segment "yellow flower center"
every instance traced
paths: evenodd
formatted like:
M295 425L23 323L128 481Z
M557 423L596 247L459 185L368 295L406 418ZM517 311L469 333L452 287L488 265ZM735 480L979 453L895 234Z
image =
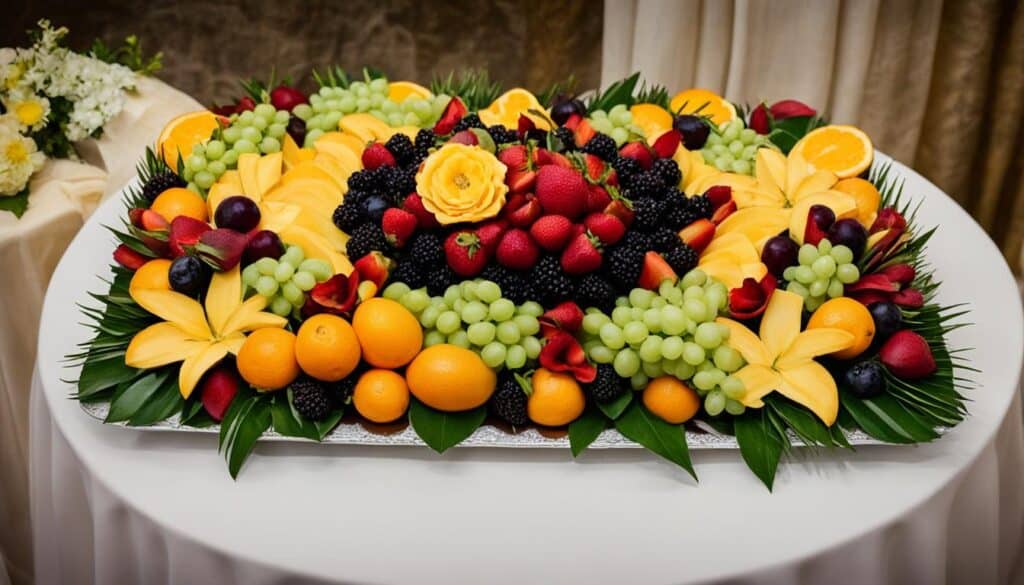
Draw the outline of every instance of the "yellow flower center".
M19 141L13 141L5 148L5 156L12 162L18 164L25 162L28 158L29 153L22 143Z
M27 101L16 104L13 109L20 123L27 126L32 126L40 122L43 116L43 108L38 102Z
M464 190L469 188L471 184L470 180L465 174L459 173L453 177L453 181L457 188Z

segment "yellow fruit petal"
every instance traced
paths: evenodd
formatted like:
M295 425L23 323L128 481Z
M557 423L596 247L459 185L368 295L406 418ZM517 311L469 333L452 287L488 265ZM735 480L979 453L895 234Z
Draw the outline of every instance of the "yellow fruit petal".
M888 234L889 229L884 229L869 236L865 248L866 250L870 250L872 248Z
M641 128L644 134L649 140L660 135L673 127L673 117L667 110L655 104L645 103L632 105L630 108L634 124Z
M138 332L131 340L125 354L125 364L130 367L146 369L153 368L183 360L193 353L208 341L194 339L175 325L167 322L162 322L150 326Z
M715 233L716 238L722 235L733 233L740 233L752 242L756 243L768 236L773 236L785 230L789 223L790 210L782 208L744 208L731 214L717 226Z
M161 290L138 289L130 292L131 297L144 309L162 319L178 326L182 331L196 339L210 339L212 335L202 306L195 300L177 292Z
M738 400L746 406L757 408L763 406L762 398L780 387L782 380L776 371L763 365L749 364L732 374L744 383L744 395Z
M831 426L835 421L838 411L838 392L836 384L830 373L822 366L814 361L808 361L799 366L785 369L779 372L782 382L777 390L786 397L806 407L818 416L826 425Z
M254 295L240 305L227 321L222 329L221 336L226 337L237 332L244 332L267 327L284 327L287 323L286 319L277 315L263 311L267 304L267 299L261 295Z
M224 325L241 304L242 300L242 288L240 272L240 268L237 266L231 270L224 272L215 272L208 288L205 303L205 307L208 321L215 336L223 331Z
M721 259L729 259L738 264L758 262L759 257L751 240L739 233L726 233L719 236L716 230L715 237L701 255L701 260L709 262Z
M278 152L262 156L259 161L257 169L257 175L260 191L261 193L265 193L275 186L280 180L282 171L283 157L282 152Z
M803 298L796 294L776 288L769 301L763 316L760 328L760 338L767 350L769 357L773 360L783 353L792 343L800 332L803 303Z
M280 230L279 235L282 241L299 245L303 250L307 258L317 258L327 261L332 267L335 274L351 274L353 267L348 258L332 247L328 240L322 236L307 229L296 225L292 225Z
M228 351L227 346L220 342L208 342L206 345L185 359L179 371L179 390L184 398L188 398L206 371L212 367L227 355Z
M776 362L776 367L781 370L796 366L811 359L848 348L854 341L854 336L847 331L835 328L817 328L806 330L798 335L790 346L779 357Z
M235 187L236 188L235 193L239 194L243 193L243 189L239 172L236 170L228 170L218 179L217 183Z
M787 157L780 152L770 148L761 148L756 152L755 168L755 172L758 182L772 187L778 191L784 190L786 186L787 166Z
M736 263L732 258L722 257L709 261L701 260L698 265L701 270L706 273L709 277L721 282L729 289L737 288L741 286L744 278L744 273L740 265Z
M789 199L794 202L798 202L805 197L818 193L829 191L832 186L837 182L837 178L833 173L826 171L816 171L805 178L795 187L794 191L789 192Z
M237 355L245 341L246 337L243 333L239 332L231 334L220 341L228 351L230 354Z
M257 153L244 153L239 156L237 165L239 176L244 194L257 201L261 201L262 195L259 179L258 168L260 157Z
M741 354L748 364L767 366L771 365L771 359L766 348L763 343L750 329L738 322L728 318L718 317L716 322L727 327L731 333L726 343Z

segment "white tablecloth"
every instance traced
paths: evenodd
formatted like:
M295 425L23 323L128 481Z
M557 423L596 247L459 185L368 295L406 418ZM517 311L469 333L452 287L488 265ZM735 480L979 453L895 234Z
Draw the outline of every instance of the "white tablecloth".
M1013 575L1024 519L1024 455L1018 387L1024 329L1015 283L995 246L956 205L909 170L906 192L928 196L919 218L927 225L944 224L929 253L945 281L941 301L971 300L975 325L952 333L953 346L972 346L979 388L971 392L971 417L940 440L928 445L863 447L855 452L800 454L782 466L772 494L747 471L736 451L694 452L699 485L678 469L640 450L589 452L573 463L568 452L540 450L456 449L441 457L422 449L261 442L236 482L229 477L213 436L150 432L103 425L85 415L68 395L74 387L59 380L76 374L60 367L60 358L85 336L73 306L105 264L110 239L96 223L113 220L121 209L106 203L77 238L57 270L45 303L33 396L31 464L37 576L41 583L286 583L316 581L387 583L672 583L706 581L737 583L1004 583Z

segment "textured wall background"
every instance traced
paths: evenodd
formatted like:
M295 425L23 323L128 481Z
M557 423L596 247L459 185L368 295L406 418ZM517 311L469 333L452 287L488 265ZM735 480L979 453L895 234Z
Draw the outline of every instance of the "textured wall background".
M590 1L498 0L493 2L408 0L287 1L277 0L190 0L158 3L142 0L70 2L55 0L16 0L0 22L0 46L26 45L24 32L44 17L71 30L70 45L82 49L98 36L111 44L129 34L138 34L145 48L164 51L165 68L158 76L207 104L239 94L238 77L266 78L276 65L279 77L304 78L312 68L336 64L354 72L364 65L378 66L393 79L409 79L425 83L435 75L466 67L485 67L508 88L518 84L537 89L575 73L581 88L595 87L599 79L603 3Z

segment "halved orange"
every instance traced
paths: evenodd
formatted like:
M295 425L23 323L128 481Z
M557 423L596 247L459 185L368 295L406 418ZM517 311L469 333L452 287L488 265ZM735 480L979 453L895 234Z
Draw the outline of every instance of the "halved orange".
M162 131L157 141L157 152L171 169L177 171L179 152L181 157L188 157L196 144L209 140L215 130L219 127L220 122L226 124L227 120L207 110L202 110L194 112L183 114L169 121Z
M736 118L736 110L733 104L711 91L706 89L695 88L682 91L674 96L670 102L670 111L674 113L689 114L695 114L709 117L715 124L719 126Z
M538 128L549 129L549 124L544 118L527 113L529 110L546 111L534 94L523 88L513 88L501 95L487 108L478 112L481 121L488 126L499 124L509 128L517 128L520 115L525 114L535 122Z
M634 104L630 109L633 123L641 129L649 140L654 137L659 135L672 128L673 124L673 117L669 112L660 106L648 103Z
M829 125L812 131L802 138L792 149L790 155L799 154L814 168L833 172L840 178L848 178L857 176L867 169L872 162L874 149L870 139L862 130L853 126L843 125Z
M398 81L389 83L388 90L388 99L394 102L400 103L410 97L423 98L423 99L431 97L431 91L427 88L413 82L407 81Z

